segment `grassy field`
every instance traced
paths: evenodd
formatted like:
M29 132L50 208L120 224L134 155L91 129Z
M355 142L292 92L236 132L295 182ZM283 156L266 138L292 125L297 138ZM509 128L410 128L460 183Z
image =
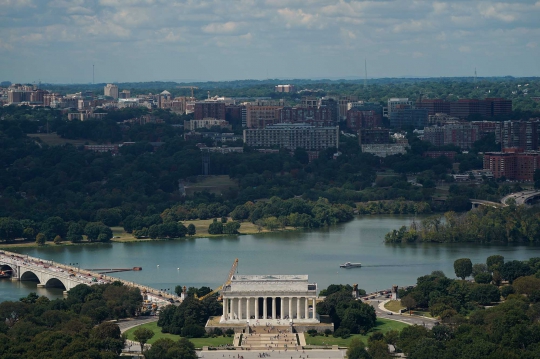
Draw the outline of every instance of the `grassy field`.
M128 339L133 340L135 339L133 334L136 329L140 327L144 327L153 331L155 336L147 342L151 344L157 340L163 338L167 338L177 341L180 337L179 335L175 335L161 332L161 328L157 326L157 322L151 322L128 330L126 333ZM217 346L227 344L232 344L233 340L233 337L225 337L221 336L214 338L195 338L189 339L195 346L197 348L201 348L204 346Z
M384 306L385 308L390 311L395 312L400 312L401 309L405 309L401 304L399 300L391 300L384 304Z
M198 176L198 182L192 183L185 183L186 194L191 195L197 192L207 191L211 193L220 194L224 191L230 188L235 188L239 185L227 175L221 175L217 176Z
M28 134L29 137L35 137L40 138L42 142L48 145L53 146L68 144L68 143L76 146L80 146L86 144L96 144L96 142L88 140L76 140L66 139L62 138L55 133L51 133L47 134L43 133L37 134Z
M383 333L393 330L401 331L404 327L408 326L407 324L386 319L377 318L376 327L367 335L356 334L346 339L336 338L331 335L327 337L321 336L312 337L306 334L305 333L306 344L311 345L319 345L317 346L329 345L327 346L335 345L347 347L353 338L359 338L365 343L367 343L367 340L370 334L376 331L379 331Z
M213 222L213 219L206 220L201 220L181 221L186 227L190 224L194 224L196 229L196 236L199 237L215 236L216 235L209 235L208 230L209 225ZM239 231L240 234L250 234L270 232L266 228L261 228L260 232L258 226L250 222L241 222L241 225ZM286 230L293 230L293 227L287 227ZM231 219L229 217L229 222ZM217 235L218 236L222 235Z

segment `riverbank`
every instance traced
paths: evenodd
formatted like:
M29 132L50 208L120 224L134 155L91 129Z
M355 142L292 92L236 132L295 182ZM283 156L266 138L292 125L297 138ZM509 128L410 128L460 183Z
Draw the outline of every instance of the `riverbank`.
M181 222L187 227L190 223L194 225L196 229L196 235L170 239L164 238L153 239L147 238L136 238L131 233L127 233L121 226L110 227L113 233L113 237L110 242L127 243L138 242L161 241L166 241L189 238L208 238L231 237L242 235L252 235L264 233L273 233L286 232L301 231L301 228L288 227L272 230L270 230L247 221L241 223L238 235L231 235L223 234L213 235L208 233L208 227L213 222L213 219L206 220L194 220ZM88 242L85 235L83 241L76 243L69 241L63 241L58 244L51 242L47 242L43 245L38 245L35 241L22 239L7 243L0 244L0 249L26 248L39 247L44 248L51 247L72 246L96 244L100 244L103 242Z

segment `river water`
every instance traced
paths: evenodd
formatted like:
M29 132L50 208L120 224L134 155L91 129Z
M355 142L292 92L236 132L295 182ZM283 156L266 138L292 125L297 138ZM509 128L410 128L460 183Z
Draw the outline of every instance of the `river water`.
M384 235L389 231L411 223L412 216L386 216L359 216L353 221L323 230L262 234L215 238L204 238L126 243L118 243L40 248L17 248L16 252L62 263L79 263L81 268L129 268L140 266L144 270L118 273L113 276L157 288L173 290L175 285L217 287L225 281L234 259L239 258L238 274L308 274L311 282L318 283L320 290L331 284L359 284L359 288L369 291L388 288L394 284L403 286L415 284L416 278L436 270L442 270L448 277L454 277L453 264L455 259L466 257L477 263L485 263L487 256L500 253L507 260L521 260L540 256L540 246L520 245L440 244L391 245L383 243ZM61 296L61 289L37 289L35 283L22 283L0 280L0 300L16 300L32 291L51 297ZM338 265L348 261L362 263L362 268L340 269Z

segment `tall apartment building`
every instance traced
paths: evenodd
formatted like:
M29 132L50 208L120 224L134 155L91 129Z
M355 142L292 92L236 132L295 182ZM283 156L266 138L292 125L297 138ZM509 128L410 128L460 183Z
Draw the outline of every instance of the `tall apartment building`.
M112 97L115 100L119 98L119 93L118 86L113 84L107 84L104 88L104 96Z
M276 123L276 111L284 106L284 101L282 100L277 101L265 100L260 100L246 104L246 126L249 128L263 128L268 125Z
M299 124L281 124L269 125L264 128L252 129L246 129L243 131L244 143L249 146L263 148L284 148L292 151L299 147L308 150L318 151L333 147L338 147L339 141L339 126L329 127L317 127L306 124L297 123Z
M296 88L295 85L292 85L289 84L285 85L276 85L275 88L275 92L282 93L294 93L296 92Z
M428 122L428 110L426 109L398 108L401 106L408 106L406 105L396 105L391 112L389 107L389 113L390 125L392 128L401 129L409 127L412 127L416 129L424 128Z
M354 102L358 102L358 97L356 96L341 96L338 98L339 114L340 121L345 121L346 119L349 104Z
M540 152L536 151L524 151L526 152L511 150L505 150L502 152L489 152L484 155L483 168L492 172L495 178L499 178L504 177L510 180L526 181L529 182L533 181L535 170L540 168Z
M451 116L457 117L461 119L465 119L471 115L479 115L483 117L492 117L504 114L508 114L512 112L512 102L513 101L501 98L487 98L483 100L473 99L461 99L457 101L451 101L451 102L439 99L425 99L416 103L416 108L423 108L428 110L430 116L438 113L445 113Z
M476 127L471 124L464 123L460 124L450 124L443 127L445 128L444 135L444 144L453 144L463 149L470 149L474 143L474 142L478 140L477 131Z
M368 129L377 128L382 126L382 116L378 114L372 110L362 110L357 107L352 107L347 113L346 124L347 122L347 128L357 133L361 129Z
M310 108L298 107L284 107L276 110L275 123L306 123L318 127L325 127L338 125L332 119L332 113L330 109L322 106L317 108L309 107Z
M445 128L441 126L435 126L433 127L428 127L424 128L424 135L423 140L429 142L435 146L439 147L445 145L445 135L444 137Z
M408 98L390 98L387 102L387 107L385 112L384 115L390 118L392 113L396 111L396 109L413 109L414 107L414 102L409 100Z
M502 148L516 148L525 151L538 150L540 145L540 119L531 119L528 121L511 121L497 122L495 126L495 131L496 143L500 143Z
M339 104L337 100L336 102L336 99L329 97L325 97L321 98L319 103L319 107L324 107L328 108L331 114L331 121L335 124L337 124L339 120Z
M391 143L390 137L390 133L388 129L380 128L376 129L362 129L358 131L359 145L370 144L387 144Z
M194 107L194 120L201 120L207 118L213 118L224 121L226 120L226 106L224 102L212 101L202 101L198 102L195 102Z

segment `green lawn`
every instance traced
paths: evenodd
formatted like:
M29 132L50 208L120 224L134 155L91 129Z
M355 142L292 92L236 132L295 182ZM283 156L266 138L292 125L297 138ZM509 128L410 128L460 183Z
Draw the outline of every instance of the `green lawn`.
M400 331L408 325L404 323L386 319L382 319L378 318L376 323L376 327L367 335L356 334L346 339L336 338L331 335L327 337L325 336L320 336L312 337L305 333L306 344L309 345L329 345L327 346L335 345L347 347L353 338L359 338L365 343L367 343L367 339L372 332L379 331L385 333L391 330L395 330Z
M396 312L400 312L401 309L406 309L401 305L401 301L397 300L391 300L384 304L384 306L385 308L390 311Z
M167 338L177 341L180 337L179 335L175 335L167 333L162 333L161 328L157 326L157 322L150 322L152 323L143 324L134 328L130 329L126 333L129 340L134 340L133 332L140 327L144 327L153 331L155 336L147 342L151 344L157 340L163 338ZM204 346L218 346L224 344L232 344L233 340L233 337L225 337L221 336L214 338L195 338L189 339L195 346L197 348L201 348Z

